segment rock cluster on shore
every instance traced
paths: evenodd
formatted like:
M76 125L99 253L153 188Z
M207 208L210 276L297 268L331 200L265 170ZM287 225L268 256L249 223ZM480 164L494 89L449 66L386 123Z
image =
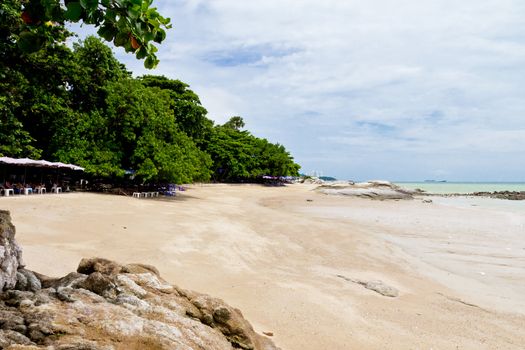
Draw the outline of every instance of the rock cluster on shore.
M370 181L363 183L342 183L326 184L315 188L318 192L330 195L338 195L358 197L380 200L389 200L412 199L414 194L419 193L418 191L407 190L400 187L387 181Z
M525 191L497 191L493 192L476 192L469 195L483 197L487 197L499 199L516 200L525 200Z
M14 239L15 231L8 212L0 210L0 281L2 288L0 295L0 348L14 350L52 349L63 350L205 349L210 350L235 349L278 350L271 340L256 333L238 310L213 297L181 289L168 283L161 278L156 268L141 264L122 265L105 259L82 259L77 270L61 278L51 278L25 269L21 257L21 250Z

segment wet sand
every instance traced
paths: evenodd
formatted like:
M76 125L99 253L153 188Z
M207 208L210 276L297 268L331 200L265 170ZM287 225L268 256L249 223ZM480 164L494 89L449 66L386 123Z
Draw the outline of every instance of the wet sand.
M166 280L181 287L214 295L241 309L256 330L273 332L275 342L284 349L522 349L525 342L525 211L455 202L384 201L328 196L312 192L313 186L295 185L279 188L250 185L195 185L174 200L138 199L116 196L79 193L9 198L0 198L0 207L11 211L28 268L50 275L59 276L74 270L82 257L100 256L125 263L140 262L157 266ZM379 280L399 290L399 296L394 298L383 296L346 279Z

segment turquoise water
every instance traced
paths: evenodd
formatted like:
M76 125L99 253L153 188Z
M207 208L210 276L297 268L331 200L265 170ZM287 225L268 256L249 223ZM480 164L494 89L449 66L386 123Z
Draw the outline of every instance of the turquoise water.
M455 182L396 182L397 185L409 189L416 189L418 188L429 193L438 194L446 194L455 193L464 194L476 192L510 191L525 191L525 183L477 183Z

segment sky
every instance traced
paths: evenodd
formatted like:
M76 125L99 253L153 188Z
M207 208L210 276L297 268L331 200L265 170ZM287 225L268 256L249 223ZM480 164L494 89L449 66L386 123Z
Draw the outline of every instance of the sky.
M153 71L144 70L142 63L118 48L113 51L135 75L157 74L184 81L198 94L211 119L220 124L237 115L242 116L252 134L284 145L302 167L302 172L355 180L386 179L396 181L413 181L429 179L456 181L525 181L525 14L525 1L521 0L280 0L250 1L228 0L155 0L154 5L164 17L170 17L173 25L159 51L160 65Z

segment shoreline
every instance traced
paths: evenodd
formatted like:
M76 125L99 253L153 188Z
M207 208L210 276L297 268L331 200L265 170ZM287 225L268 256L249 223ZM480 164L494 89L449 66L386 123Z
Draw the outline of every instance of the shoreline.
M453 348L495 348L518 349L525 341L525 336L520 330L525 323L525 293L518 282L525 280L525 249L517 250L523 240L521 224L525 224L524 214L471 206L457 207L435 202L409 201L373 201L365 199L323 195L314 191L315 185L292 185L277 188L252 185L193 185L175 201L75 193L53 196L1 199L0 206L10 209L28 268L54 276L68 272L84 257L99 256L123 263L140 262L156 266L167 280L184 288L214 295L239 308L258 332L274 332L274 342L284 349L370 349ZM380 280L399 291L399 297L386 297L337 276L366 281Z

